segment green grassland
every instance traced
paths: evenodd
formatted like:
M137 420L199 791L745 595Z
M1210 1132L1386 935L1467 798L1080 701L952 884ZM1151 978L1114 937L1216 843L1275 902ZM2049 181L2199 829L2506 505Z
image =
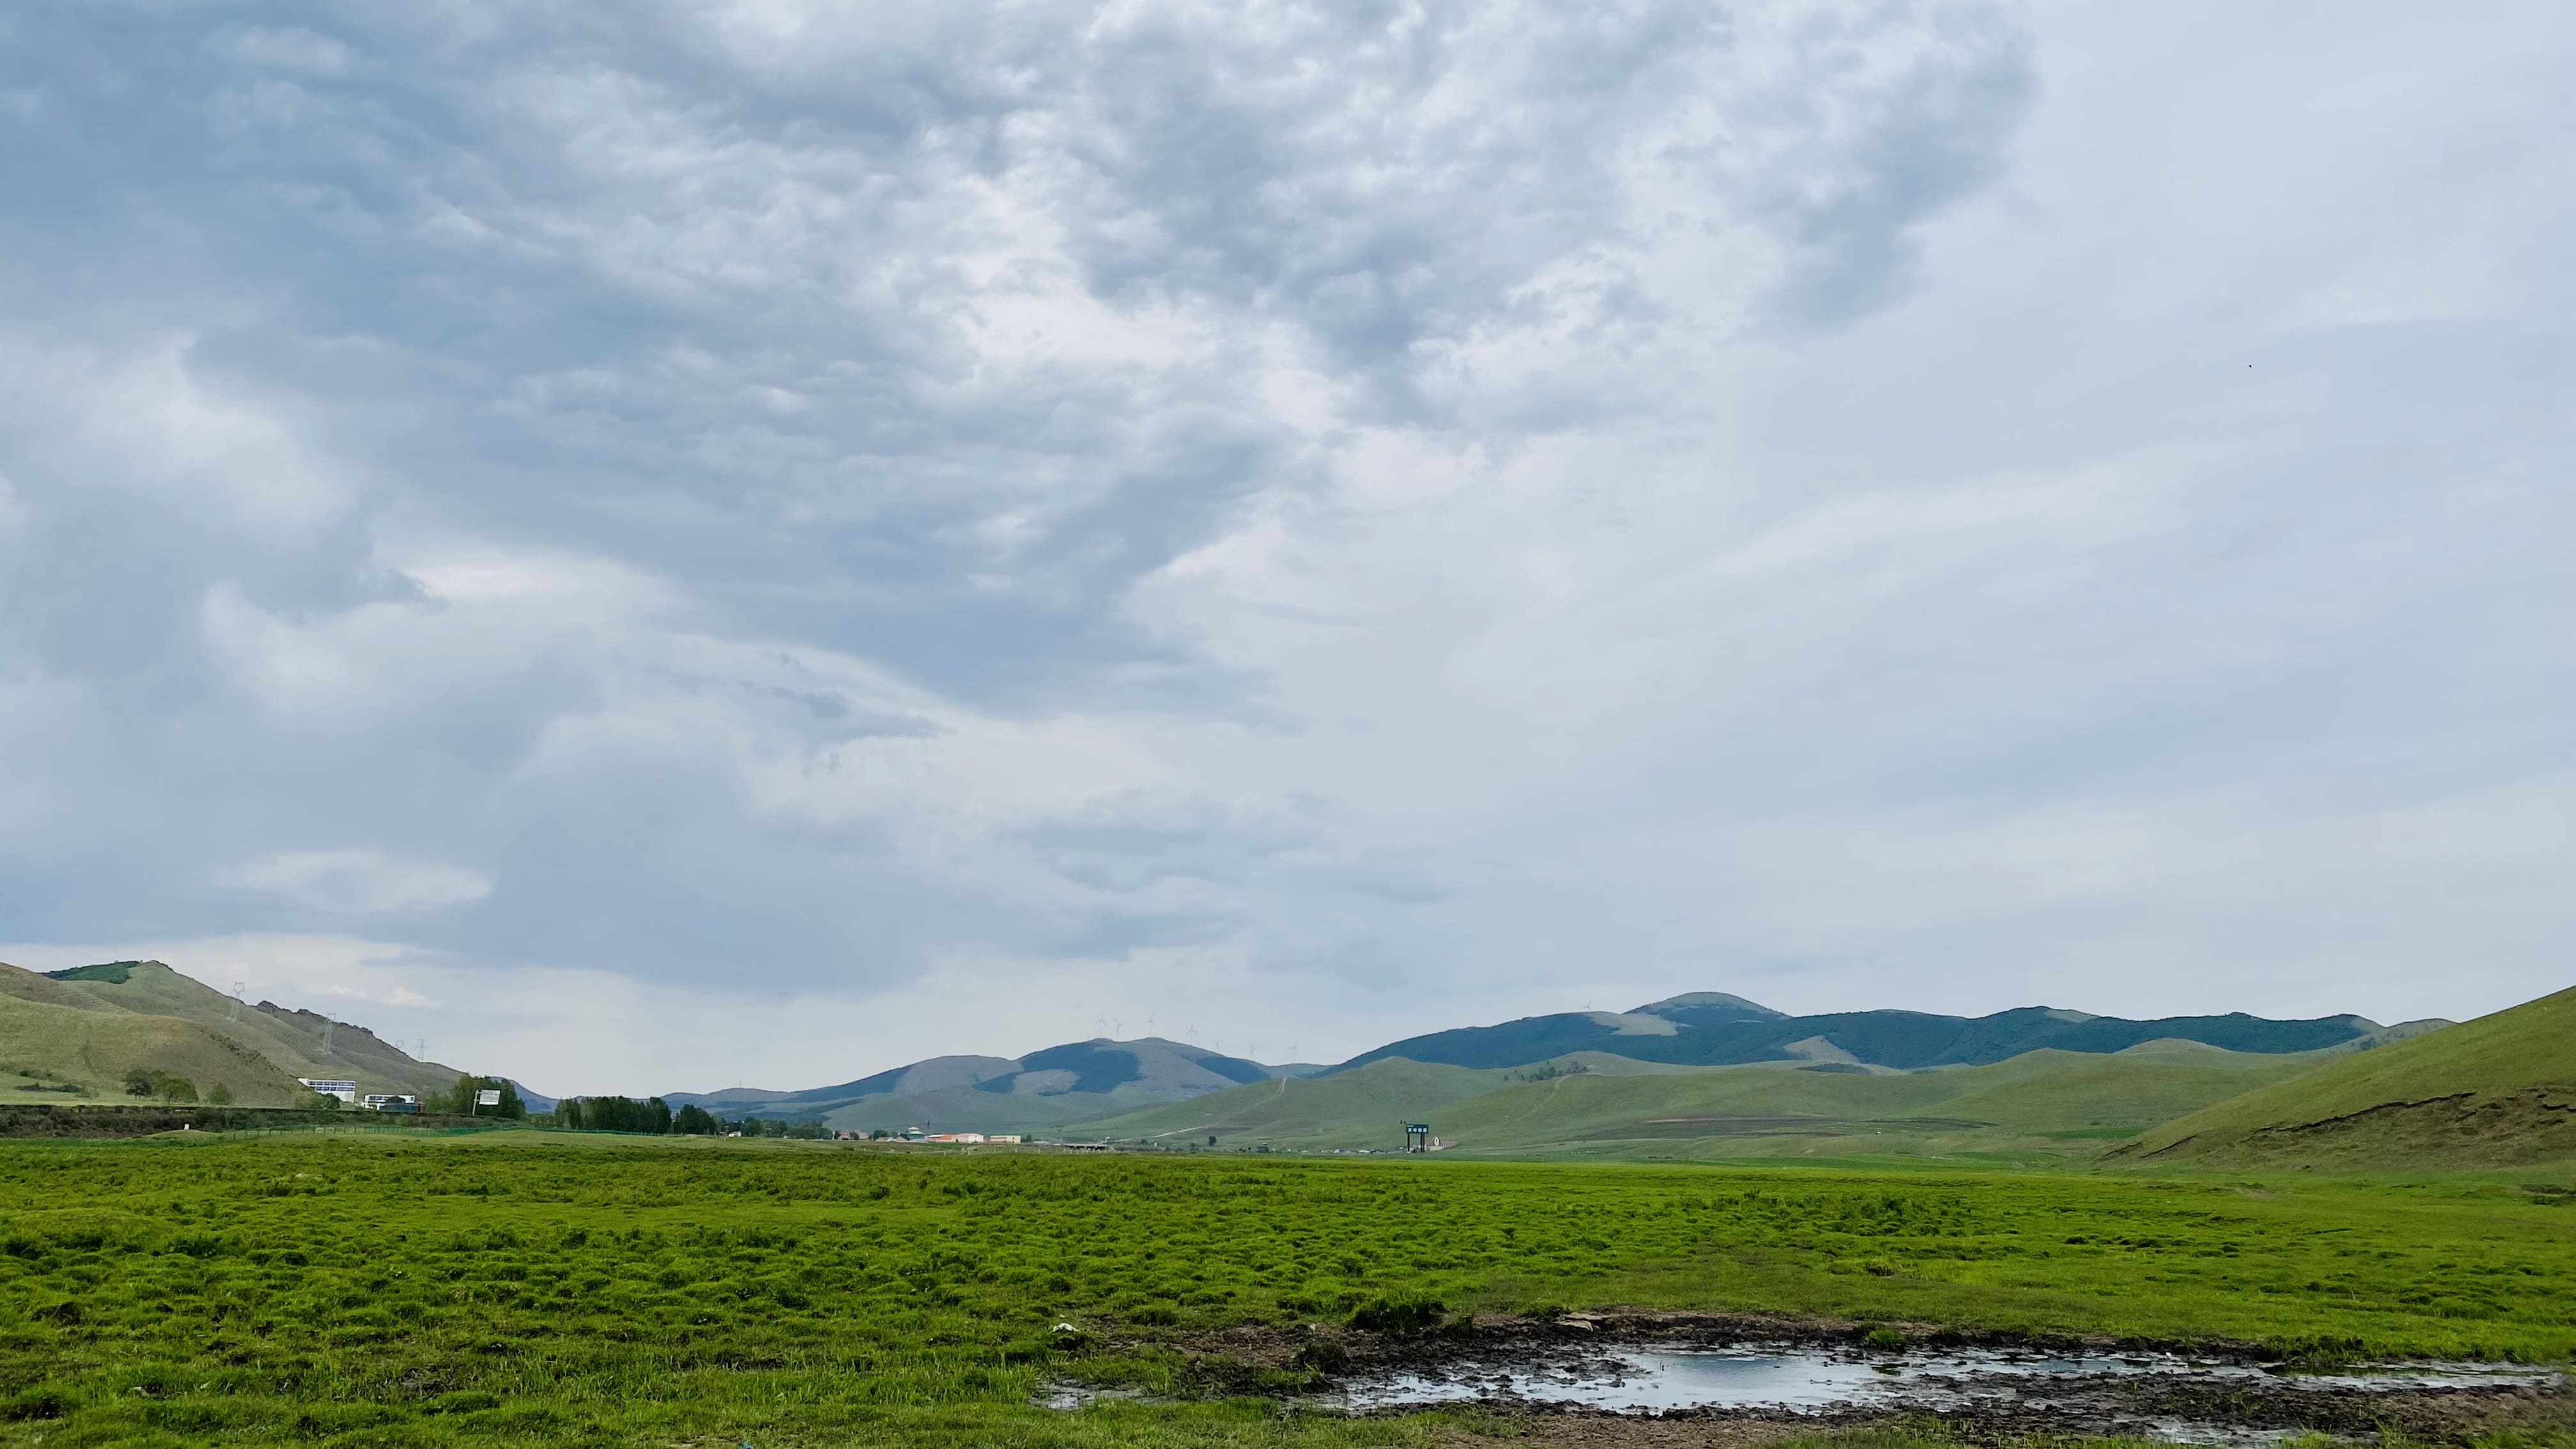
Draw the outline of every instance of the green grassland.
M219 1085L244 1105L304 1104L312 1095L294 1081L299 1076L354 1079L365 1092L428 1092L448 1089L460 1074L452 1068L417 1061L362 1028L267 1004L243 1005L157 962L124 962L80 969L61 978L0 964L0 1103L122 1101L126 1074L139 1068L188 1079L202 1094Z
M2484 1017L2360 1053L2338 1056L2312 1071L2180 1117L2148 1132L2127 1156L2146 1161L2446 1167L2503 1166L2576 1157L2576 988Z
M2243 1340L2301 1350L2562 1359L2576 1349L2576 1195L2477 1174L2407 1182L2128 1174L1911 1172L1450 1160L1323 1161L1241 1154L1085 1156L621 1138L504 1130L456 1136L401 1132L104 1144L0 1142L0 1444L777 1445L1429 1444L1458 1428L1453 1416L1351 1421L1224 1395L1259 1382L1179 1351L1189 1335L1246 1324L1336 1323L1378 1298L1428 1297L1458 1310L1632 1303L2154 1340ZM1156 1388L1184 1399L1051 1413L1029 1403L1040 1380L1066 1375ZM1052 1346L1055 1322L1079 1323L1101 1348L1069 1355Z
M1225 1145L1311 1150L1398 1145L1403 1121L1424 1120L1466 1155L1731 1159L1816 1156L1918 1156L2035 1164L2086 1158L2171 1118L2314 1068L2320 1058L2202 1050L2104 1055L2045 1050L1986 1066L1887 1075L1817 1067L1617 1068L1615 1060L1585 1053L1586 1072L1532 1081L1528 1071L1479 1070L1390 1059L1321 1079L1255 1084L1074 1129L1118 1140L1216 1138Z

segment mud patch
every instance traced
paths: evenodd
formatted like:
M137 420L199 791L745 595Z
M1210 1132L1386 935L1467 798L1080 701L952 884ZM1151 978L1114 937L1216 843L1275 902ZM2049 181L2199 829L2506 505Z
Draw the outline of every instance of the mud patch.
M1361 1413L1460 1403L1516 1412L1871 1421L1925 1414L1982 1427L1987 1434L2079 1432L2209 1445L2265 1444L2288 1432L2361 1433L2375 1430L2398 1412L2422 1420L2424 1407L2459 1397L2512 1406L2563 1397L2564 1379L2554 1370L2508 1365L2407 1363L2330 1373L2295 1373L2242 1362L2166 1354L2054 1354L1985 1347L1910 1353L1865 1353L1790 1342L1712 1348L1678 1344L1605 1345L1598 1348L1544 1345L1351 1379L1324 1401Z
M1503 1418L1533 1442L1572 1445L1752 1445L1822 1429L1936 1420L1945 1435L1974 1443L2080 1435L2263 1449L2304 1431L2356 1439L2398 1433L2450 1443L2498 1430L2576 1428L2576 1399L2558 1369L2509 1364L2397 1363L2311 1372L2260 1362L2249 1345L2141 1346L2099 1341L2040 1346L1916 1325L1907 1328L1711 1315L1573 1314L1548 1322L1485 1320L1415 1337L1337 1332L1319 1325L1242 1331L1188 1345L1194 1365L1299 1371L1304 1386L1272 1395L1310 1409L1379 1416L1463 1404ZM1043 1402L1070 1410L1112 1395L1060 1383ZM1187 1375L1212 1387L1223 1375Z

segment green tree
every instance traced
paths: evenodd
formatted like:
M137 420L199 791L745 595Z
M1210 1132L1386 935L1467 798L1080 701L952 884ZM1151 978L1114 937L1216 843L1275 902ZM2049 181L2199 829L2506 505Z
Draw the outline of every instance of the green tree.
M474 1075L459 1076L452 1090L442 1096L434 1094L424 1099L424 1108L453 1114L524 1120L527 1115L526 1106L513 1081L505 1078ZM497 1106L479 1108L476 1104L477 1093L487 1090L497 1091L501 1097Z
M827 1139L833 1134L820 1120L808 1120L791 1124L786 1127L784 1135L790 1138L804 1140L816 1140Z
M166 1103L193 1103L199 1100L198 1090L190 1079L173 1075L161 1075L156 1077L154 1085L158 1094Z
M711 1113L694 1103L683 1105L673 1117L671 1131L676 1134L695 1135L722 1135L723 1124Z
M667 1135L672 1129L672 1113L666 1102L658 1097L637 1101L618 1095L565 1100L557 1112L565 1125L580 1130L615 1131Z
M206 1093L206 1102L217 1105L228 1105L234 1101L234 1095L227 1085L218 1082Z

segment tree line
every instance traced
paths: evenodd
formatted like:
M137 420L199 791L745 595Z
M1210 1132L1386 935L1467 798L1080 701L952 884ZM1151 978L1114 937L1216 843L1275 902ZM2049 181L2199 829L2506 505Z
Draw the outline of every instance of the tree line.
M538 1125L570 1130L627 1132L650 1135L696 1135L717 1136L738 1132L743 1136L828 1139L832 1131L817 1121L793 1122L748 1118L730 1124L696 1103L687 1103L675 1110L660 1096L640 1100L614 1095L563 1099L552 1114L539 1114L533 1119Z

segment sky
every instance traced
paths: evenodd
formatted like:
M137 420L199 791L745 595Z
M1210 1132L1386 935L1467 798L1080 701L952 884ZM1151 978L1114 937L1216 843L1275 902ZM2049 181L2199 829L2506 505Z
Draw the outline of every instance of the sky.
M1724 989L1795 1013L1878 1008L2467 1017L2569 985L2576 918L2576 290L2576 12L2559 3L2102 6L1134 0L911 6L771 0L581 7L33 0L0 19L0 959L37 969L141 955L558 1093L838 1082L924 1056L1158 1033L1269 1060L1330 1060L1435 1028Z

